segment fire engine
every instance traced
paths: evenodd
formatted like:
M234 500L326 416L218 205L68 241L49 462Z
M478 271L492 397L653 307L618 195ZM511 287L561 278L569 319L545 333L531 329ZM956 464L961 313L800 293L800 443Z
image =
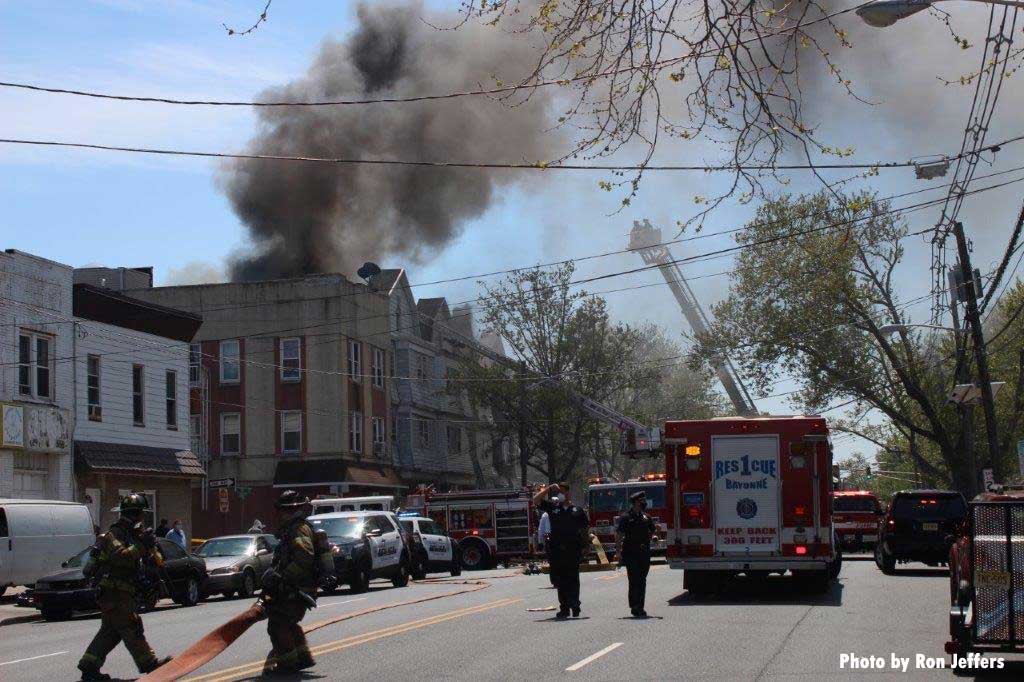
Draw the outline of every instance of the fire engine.
M684 569L684 587L695 595L716 591L731 577L741 573L751 577L789 571L824 592L839 574L841 563L831 517L832 449L825 420L818 416L777 416L769 417L733 417L694 421L666 421L664 432L669 514L668 555L671 568Z
M833 492L833 518L836 534L842 549L848 551L873 550L878 538L878 522L882 512L878 497L873 492L862 490L846 490Z
M665 486L665 474L648 474L622 482L615 482L605 478L590 478L587 495L589 520L592 533L597 536L609 556L614 555L615 541L615 532L614 523L616 518L630 509L629 497L635 493L642 491L646 493L647 512L655 521L659 540L652 544L652 553L663 554L666 549L666 539L669 518L666 503Z
M499 560L505 561L529 556L533 550L537 516L532 504L533 488L520 488L460 491L440 493L429 488L421 489L407 497L407 507L431 518L448 532L451 538L460 544L463 567L469 570L479 570L491 567Z

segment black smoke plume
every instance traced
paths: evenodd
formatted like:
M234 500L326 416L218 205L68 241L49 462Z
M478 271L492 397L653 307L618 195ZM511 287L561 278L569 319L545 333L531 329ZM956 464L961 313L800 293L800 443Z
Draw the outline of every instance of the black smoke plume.
M331 271L351 275L364 260L421 262L456 238L467 221L484 213L501 187L523 179L523 172L245 160L229 164L220 180L234 210L248 229L251 245L229 262L231 280L248 281ZM259 129L247 149L256 154L439 161L529 161L548 159L559 146L559 137L546 132L550 124L550 95L537 91L527 102L512 108L483 95L430 102L321 107L262 108L259 112ZM455 17L430 17L420 3L359 5L357 30L344 41L326 39L304 78L261 93L264 100L314 100L435 94L493 86L496 78L511 82L531 72L536 56L526 36L491 27L471 25L443 32L426 23L451 25Z

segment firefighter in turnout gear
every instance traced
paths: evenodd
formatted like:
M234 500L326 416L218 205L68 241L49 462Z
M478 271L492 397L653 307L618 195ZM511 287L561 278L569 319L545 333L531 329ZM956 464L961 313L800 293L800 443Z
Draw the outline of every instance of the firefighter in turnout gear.
M646 583L651 561L651 543L656 531L653 519L644 513L646 506L646 494L641 491L629 496L632 506L629 512L620 516L616 520L617 553L620 565L625 565L628 579L628 599L631 612L634 617L646 617L645 604Z
M549 547L549 568L558 592L559 608L555 618L564 619L571 615L578 618L581 610L580 595L580 562L589 543L589 522L585 512L570 502L562 488L556 483L541 489L534 498L533 502L538 509L548 514L550 522Z
M152 529L144 529L142 522L149 503L144 495L133 493L122 498L119 508L120 518L98 540L91 553L92 560L86 567L86 576L98 582L99 591L97 601L101 614L101 627L77 665L84 680L109 680L110 676L100 671L108 654L121 642L125 644L141 673L149 673L172 659L158 659L146 640L142 621L136 610L138 593L144 562L162 566L162 558L156 546L156 537Z
M275 506L279 513L279 529L277 533L280 543L276 549L272 567L263 577L265 606L268 617L268 631L272 646L271 658L274 671L283 673L296 672L313 666L314 662L300 624L307 609L315 604L318 574L315 538L313 531L306 520L312 509L309 498L289 489L281 494Z

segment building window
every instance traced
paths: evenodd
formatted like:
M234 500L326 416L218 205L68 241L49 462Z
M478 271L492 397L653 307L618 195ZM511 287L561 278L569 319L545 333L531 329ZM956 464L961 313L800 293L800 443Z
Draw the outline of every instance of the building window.
M381 417L372 417L372 433L373 443L376 445L383 445L385 442L385 420Z
M52 338L28 333L20 333L18 339L18 373L19 395L40 398L50 398L52 394Z
M301 344L299 338L286 338L280 340L280 348L281 366L280 370L281 380L287 382L295 382L301 380L301 365L300 348Z
M189 416L190 428L190 440L192 452L201 459L205 459L205 442L202 425L203 426L202 414L194 414Z
M202 352L200 343L191 343L189 349L189 378L190 386L198 386L201 382L201 364Z
M225 413L221 415L221 455L236 455L240 453L240 413Z
M283 453L298 453L301 449L302 413L299 411L287 411L281 413L281 434L282 442L281 449Z
M88 355L87 360L87 407L88 419L95 421L101 421L102 417L101 394L100 390L101 384L101 363L99 355Z
M415 355L415 375L418 380L425 380L427 377L427 357L421 354L417 353Z
M166 410L166 423L168 429L177 429L178 422L177 419L177 403L176 380L176 372L172 371L166 371L165 376Z
M420 419L416 421L417 429L417 442L420 448L430 448L431 443L429 423L426 420Z
M355 412L350 415L349 444L350 451L357 453L362 453L363 449L363 415L359 412Z
M145 421L144 416L144 367L141 365L133 365L132 370L132 391L133 421L136 426L143 426Z
M397 415L394 413L392 413L390 423L391 428L390 431L390 441L393 445L397 443L398 423Z
M220 369L220 383L238 383L240 380L240 342L237 340L230 340L226 341L221 341L219 345Z
M384 367L385 359L383 350L373 347L372 351L371 370L373 386L383 389L384 383Z
M348 371L350 378L354 381L359 381L362 373L361 364L361 344L357 341L350 340L348 344Z
M462 450L461 435L461 430L459 427L449 426L447 428L447 438L448 442L447 446L449 454L459 454Z

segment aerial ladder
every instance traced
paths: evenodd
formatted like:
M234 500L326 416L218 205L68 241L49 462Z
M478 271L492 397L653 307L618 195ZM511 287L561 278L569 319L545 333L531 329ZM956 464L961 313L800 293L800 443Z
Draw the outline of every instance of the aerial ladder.
M661 440L661 428L646 425L605 405L569 389L569 397L579 408L595 419L610 425L617 429L620 435L620 448L622 453L632 458L656 456L660 452ZM555 388L566 388L558 377L550 377L529 369L514 360L495 351L469 337L459 335L462 337L457 343L490 360L513 371L525 372L527 376L536 377L537 385Z
M639 253L645 264L658 267L677 301L684 316L697 336L707 334L710 323L667 245L663 243L661 230L652 226L649 220L635 221L630 233L629 250ZM735 410L739 416L757 416L757 408L729 358L725 357L716 357L711 359L711 364Z

